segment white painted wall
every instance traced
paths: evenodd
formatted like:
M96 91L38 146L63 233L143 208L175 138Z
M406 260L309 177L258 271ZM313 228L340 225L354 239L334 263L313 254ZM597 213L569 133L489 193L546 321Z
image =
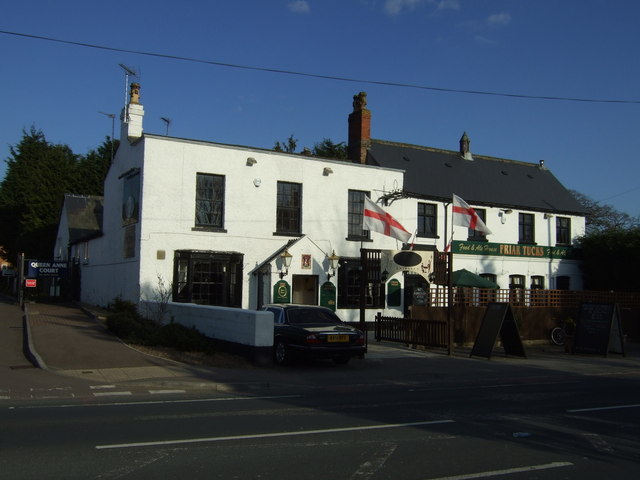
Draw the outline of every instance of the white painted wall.
M194 328L203 334L211 338L256 347L273 347L274 324L273 313L264 311L260 311L221 307L169 302L166 306L166 315L163 323L175 322L189 328ZM141 302L140 310L143 315L153 318L159 307L153 302Z

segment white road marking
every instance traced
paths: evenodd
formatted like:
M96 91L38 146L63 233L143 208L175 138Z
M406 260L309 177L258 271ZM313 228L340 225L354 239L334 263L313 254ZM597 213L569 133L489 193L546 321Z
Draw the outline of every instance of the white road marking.
M596 450L601 453L613 453L613 449L600 435L596 434L588 434L582 434Z
M593 411L599 411L619 409L632 408L636 408L640 407L640 404L630 404L628 405L621 405L601 407L574 409L566 410L567 413L590 412Z
M106 407L123 406L146 405L173 404L232 401L263 400L293 398L299 398L303 395L280 395L278 396L235 397L214 398L194 399L165 400L143 401L115 402L93 404L89 403L79 404L71 404L49 405L45 406L41 405L28 405L13 407L13 409L42 409L65 408L91 408Z
M154 394L169 394L186 393L186 390L176 389L174 390L149 390L149 393L153 395Z
M506 469L482 472L460 475L443 477L433 478L428 480L467 480L472 479L494 477L492 476L508 475L513 473L517 473L534 471L571 466L574 464L570 462L552 462L552 463Z
M107 389L112 389L116 388L116 385L94 385L90 386L91 391L92 390Z
M98 445L94 447L99 450L106 449L135 448L139 447L172 445L241 440L271 438L292 436L311 435L331 433L336 433L377 430L439 424L450 423L454 423L454 420L438 420L434 421L429 421L392 424L365 425L363 426L323 429L303 431L295 431L259 434L234 435L230 436L193 438L162 441L142 442L129 443L105 445Z
M386 444L379 448L372 457L372 460L364 462L350 478L350 480L358 480L360 479L365 480L370 478L382 468L388 459L395 451L398 445L396 444Z
M132 395L132 391L112 391L108 392L95 392L92 394L96 397L117 396L128 396Z

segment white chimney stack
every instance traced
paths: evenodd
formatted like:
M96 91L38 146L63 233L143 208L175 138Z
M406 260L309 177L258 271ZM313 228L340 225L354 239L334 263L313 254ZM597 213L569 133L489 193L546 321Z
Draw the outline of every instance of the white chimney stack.
M143 129L142 124L144 113L144 107L139 103L140 97L140 84L136 83L131 83L129 103L122 109L121 117L121 141L128 140L129 142L133 142L142 136Z

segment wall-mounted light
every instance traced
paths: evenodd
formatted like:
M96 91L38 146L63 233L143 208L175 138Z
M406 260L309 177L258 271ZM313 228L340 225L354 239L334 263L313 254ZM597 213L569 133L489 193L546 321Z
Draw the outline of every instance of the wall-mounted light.
M545 213L544 215L544 219L550 219L554 217L554 215L553 214Z
M280 258L282 262L282 269L279 275L280 275L280 279L281 279L288 274L288 270L291 264L293 256L289 253L287 249L286 249L280 254Z
M382 271L384 272L381 272L381 280L383 283L387 281L389 274L390 273L386 270Z
M337 268L338 268L340 257L335 254L334 250L331 255L331 256L328 257L329 263L329 267L333 272L333 274L329 272L327 274L327 281L329 281L331 277L335 276Z
M256 159L252 157L248 157L246 161L246 165L248 166L252 166L256 164L257 162L257 160Z
M506 215L510 214L514 211L511 209L501 209L500 211L499 209L498 215L500 218L502 224L506 223Z
M326 176L327 176L333 173L333 170L329 167L325 167L323 170L323 175Z

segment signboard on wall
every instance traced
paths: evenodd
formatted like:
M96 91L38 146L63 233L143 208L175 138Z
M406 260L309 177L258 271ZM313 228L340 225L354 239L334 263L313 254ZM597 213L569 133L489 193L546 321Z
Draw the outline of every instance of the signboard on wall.
M546 246L530 245L465 241L453 241L452 246L452 253L457 254L480 255L492 256L515 257L541 258L552 259L574 259L577 255L577 251L573 247L553 246L555 247Z
M27 267L25 277L33 278L42 277L61 277L66 275L68 267L68 263L63 261L51 261L27 260Z
M273 303L291 303L291 288L288 282L284 280L280 280L274 285L273 290Z
M136 170L124 177L123 184L122 213L122 225L124 226L133 224L138 222L139 218L140 177L139 172Z

